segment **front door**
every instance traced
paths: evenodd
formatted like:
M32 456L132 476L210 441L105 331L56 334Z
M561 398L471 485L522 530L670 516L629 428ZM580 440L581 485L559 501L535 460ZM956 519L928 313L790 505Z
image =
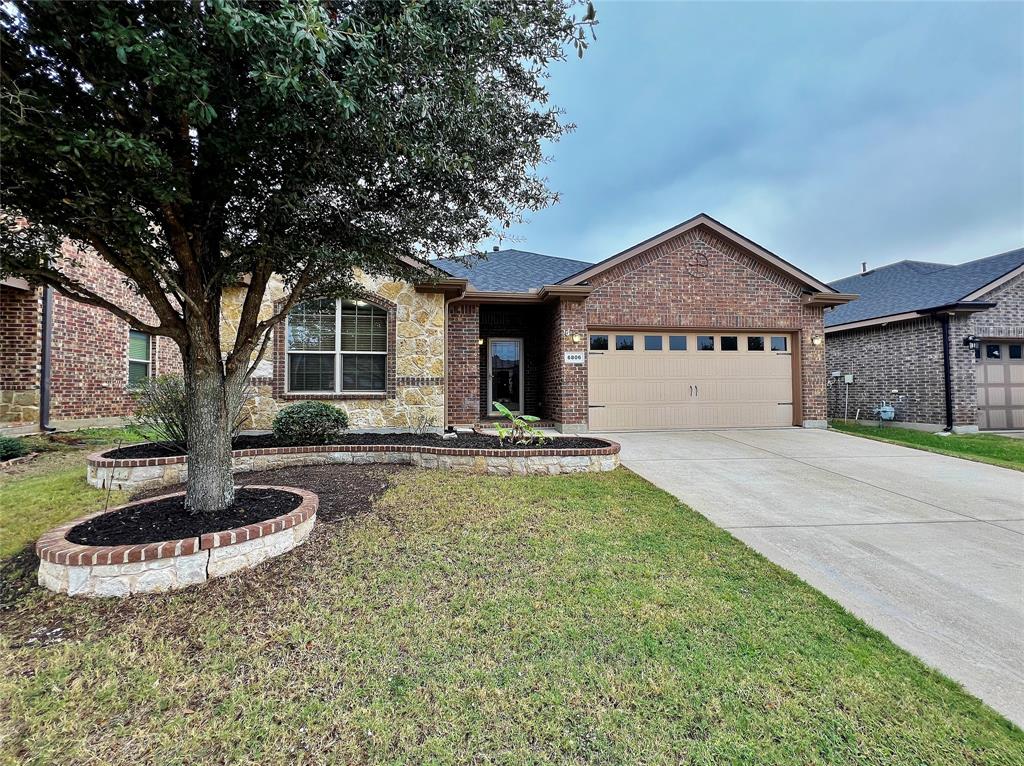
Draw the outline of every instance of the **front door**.
M516 414L523 411L523 384L522 339L493 338L488 340L488 412L496 413L495 402L500 403Z

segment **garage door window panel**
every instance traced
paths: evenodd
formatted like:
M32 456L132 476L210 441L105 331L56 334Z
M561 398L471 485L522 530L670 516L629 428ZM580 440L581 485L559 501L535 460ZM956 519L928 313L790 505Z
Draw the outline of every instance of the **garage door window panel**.
M663 348L663 338L659 335L648 335L644 337L644 351L661 351Z
M634 335L616 335L616 351L634 351Z
M764 351L765 347L763 336L747 336L747 350L750 351L758 351L756 352Z
M788 349L788 340L786 336L771 336L771 350L775 352L786 352Z
M697 351L715 351L715 341L714 336L706 335L699 335L697 338Z
M738 336L721 336L721 351L737 351L739 347L738 340Z
M609 347L609 335L590 335L589 351L607 351Z
M674 335L669 337L669 351L687 351L687 336Z

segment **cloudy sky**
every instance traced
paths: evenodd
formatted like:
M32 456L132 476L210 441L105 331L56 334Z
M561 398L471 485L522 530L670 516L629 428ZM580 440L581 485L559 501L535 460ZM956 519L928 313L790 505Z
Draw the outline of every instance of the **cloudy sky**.
M598 1L598 39L585 58L556 66L550 82L554 102L565 108L577 131L549 149L553 161L542 170L563 200L514 230L517 248L589 261L597 261L703 211L819 277L830 280L856 272L862 259L874 266L906 258L956 263L1024 246L1024 3L655 3Z

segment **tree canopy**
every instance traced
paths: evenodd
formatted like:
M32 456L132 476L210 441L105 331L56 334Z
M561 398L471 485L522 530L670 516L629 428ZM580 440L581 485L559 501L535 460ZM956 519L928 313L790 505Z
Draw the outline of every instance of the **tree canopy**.
M0 147L3 177L0 192L0 274L21 276L112 312L137 329L174 339L182 353L188 404L189 475L188 504L206 510L225 508L232 500L229 427L246 379L262 356L274 327L303 296L351 293L354 266L380 276L408 276L419 255L459 256L485 235L554 200L538 173L544 141L555 140L567 130L545 89L546 68L573 47L582 55L595 19L590 4L576 17L571 0L156 0L107 1L8 0L0 5ZM151 304L156 321L136 315L75 277L60 246L66 239L91 248ZM245 294L234 338L220 339L222 291L244 282ZM284 280L287 294L269 316L261 312L273 276Z
M273 272L301 293L345 290L354 264L378 273L401 274L407 267L402 255L460 255L492 230L553 201L537 171L544 141L558 138L566 129L545 90L546 66L564 57L568 42L585 47L584 25L592 19L592 9L577 21L567 0L532 2L477 0L305 0L255 3L236 0L69 2L15 0L2 4L2 84L0 144L3 153L4 271L55 285L73 297L103 305L102 298L61 272L54 256L63 237L84 243L128 277L153 306L160 322L148 325L119 306L105 305L140 329L186 341L190 313L207 314L206 300L247 273L255 305ZM259 334L253 310L239 333L240 354L248 359ZM13 224L20 217L32 223L27 230Z

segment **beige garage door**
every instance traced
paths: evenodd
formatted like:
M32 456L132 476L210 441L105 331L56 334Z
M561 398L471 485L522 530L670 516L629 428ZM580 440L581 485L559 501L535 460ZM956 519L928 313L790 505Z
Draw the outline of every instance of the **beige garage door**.
M688 428L793 426L792 335L731 332L709 333L680 331L654 334L629 330L591 331L589 338L589 426L592 431L681 429Z
M1024 428L1024 352L1024 339L1009 341L983 340L980 345L978 363L976 370L978 421L979 428L989 430Z

